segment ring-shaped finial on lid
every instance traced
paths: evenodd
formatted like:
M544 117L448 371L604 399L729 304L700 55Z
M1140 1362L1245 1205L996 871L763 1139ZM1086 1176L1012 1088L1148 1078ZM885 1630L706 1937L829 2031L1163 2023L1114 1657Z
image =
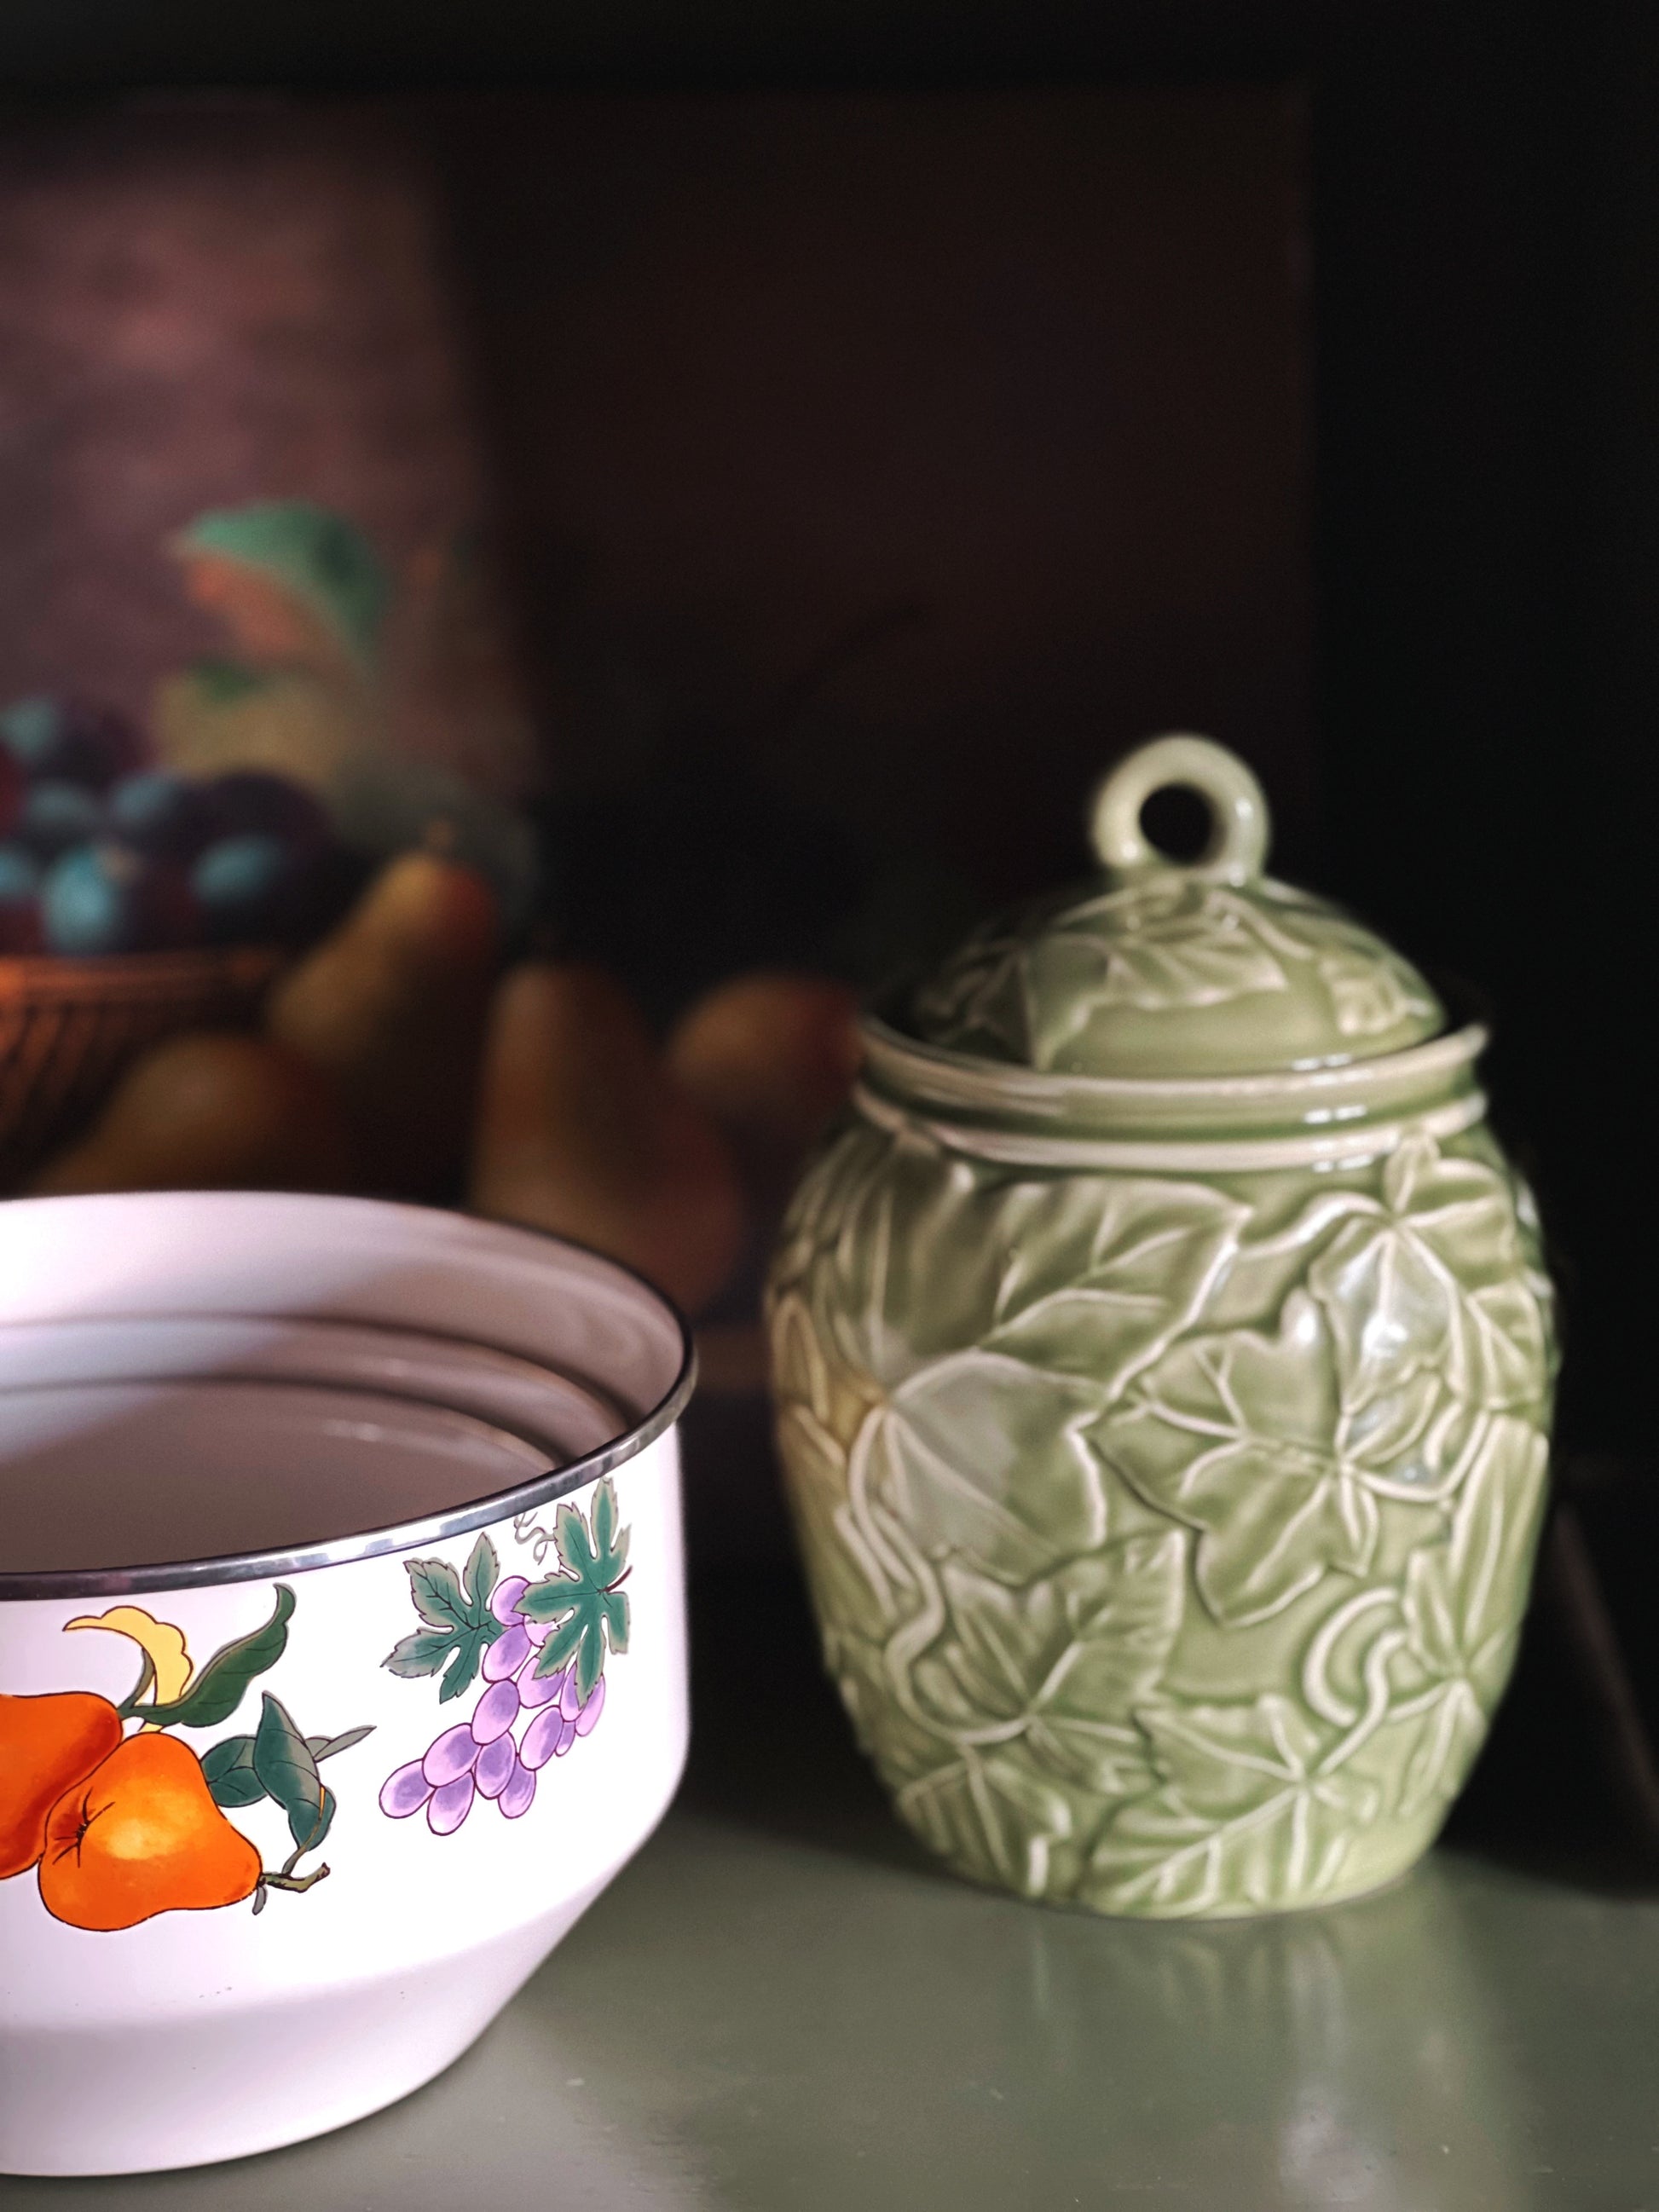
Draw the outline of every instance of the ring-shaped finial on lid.
M1206 738L1186 732L1171 732L1152 740L1128 755L1109 774L1097 792L1091 812L1091 842L1103 865L1114 877L1128 877L1151 869L1182 866L1187 874L1240 885L1261 877L1270 842L1270 818L1263 787L1249 768L1232 752ZM1211 837L1203 853L1191 864L1176 863L1157 848L1145 835L1140 818L1146 802L1156 792L1172 786L1192 789L1211 810Z
M1261 784L1245 764L1221 746L1192 734L1169 733L1134 750L1109 775L1094 799L1091 828L1105 875L988 921L912 994L903 1025L917 1041L962 1054L1062 1076L1182 1080L1300 1071L1388 1055L1426 1042L1443 1030L1447 1014L1425 980L1374 933L1324 901L1264 875L1270 820ZM1152 793L1172 786L1193 789L1209 807L1212 828L1207 848L1191 864L1162 853L1141 828L1141 811Z

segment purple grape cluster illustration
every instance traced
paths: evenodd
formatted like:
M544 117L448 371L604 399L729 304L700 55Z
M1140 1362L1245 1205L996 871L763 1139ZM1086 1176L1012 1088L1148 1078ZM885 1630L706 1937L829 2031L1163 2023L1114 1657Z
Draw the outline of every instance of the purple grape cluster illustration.
M534 1801L540 1771L592 1732L605 1711L606 1656L627 1650L629 1616L625 1592L629 1532L617 1527L615 1493L608 1479L596 1485L589 1517L568 1504L558 1508L555 1533L560 1571L533 1583L521 1574L501 1577L497 1554L488 1536L479 1535L462 1571L433 1559L407 1561L413 1603L423 1626L400 1640L383 1664L401 1679L440 1676L440 1704L463 1696L481 1676L484 1686L470 1717L440 1732L422 1756L397 1769L383 1784L379 1802L386 1816L404 1820L423 1809L433 1833L447 1836L459 1828L480 1798L492 1801L507 1819L520 1819Z

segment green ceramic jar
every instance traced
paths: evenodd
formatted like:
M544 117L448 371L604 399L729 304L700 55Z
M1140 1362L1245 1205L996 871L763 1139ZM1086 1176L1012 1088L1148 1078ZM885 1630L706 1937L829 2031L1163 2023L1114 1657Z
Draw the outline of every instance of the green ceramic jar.
M781 1450L830 1670L902 1818L955 1869L1033 1897L1145 1917L1243 1914L1305 1906L1368 1891L1404 1873L1431 1842L1476 1753L1511 1667L1543 1504L1553 1358L1550 1299L1529 1197L1488 1132L1474 1069L1486 1032L1454 1024L1422 976L1347 915L1261 875L1268 829L1261 790L1242 762L1202 738L1171 737L1131 755L1105 783L1095 810L1100 880L981 933L890 1019L871 1018L855 1109L812 1164L787 1218L768 1293ZM1196 865L1170 865L1141 836L1145 799L1169 783L1195 787L1212 806L1212 846Z

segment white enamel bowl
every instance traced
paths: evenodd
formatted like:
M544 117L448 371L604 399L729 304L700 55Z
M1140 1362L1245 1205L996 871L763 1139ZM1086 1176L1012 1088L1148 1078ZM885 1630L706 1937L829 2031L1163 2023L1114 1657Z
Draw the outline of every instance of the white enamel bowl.
M340 2126L418 2087L474 2039L656 1825L683 1769L688 1720L677 1420L692 1385L689 1340L669 1305L623 1268L558 1241L426 1209L287 1194L165 1194L0 1205L0 2172L64 2175L144 2171L237 2157Z

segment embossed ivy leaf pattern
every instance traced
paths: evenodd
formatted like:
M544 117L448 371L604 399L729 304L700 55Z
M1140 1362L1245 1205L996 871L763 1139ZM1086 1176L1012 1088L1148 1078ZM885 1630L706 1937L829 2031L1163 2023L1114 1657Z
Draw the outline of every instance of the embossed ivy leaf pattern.
M1425 1371L1439 1374L1459 1396L1492 1409L1537 1405L1548 1364L1547 1316L1523 1265L1512 1195L1502 1175L1480 1161L1444 1157L1431 1139L1421 1138L1401 1145L1382 1170L1382 1208L1351 1218L1312 1265L1309 1285L1332 1319L1345 1405L1362 1407Z
M1401 1604L1410 1656L1435 1686L1409 1704L1407 1717L1416 1721L1416 1740L1406 1767L1401 1809L1411 1809L1451 1790L1477 1747L1510 1670L1519 1630L1510 1593L1528 1569L1535 1546L1545 1490L1547 1450L1541 1436L1510 1419L1493 1425L1485 1452L1461 1492L1448 1540L1416 1548L1407 1560Z
M786 1401L779 1413L778 1443L793 1475L787 1495L802 1547L812 1599L826 1632L843 1627L854 1632L866 1626L872 1607L884 1622L898 1619L900 1608L893 1601L891 1575L866 1532L858 1526L848 1499L847 1457L838 1441L808 1405Z
M848 1210L878 1182L893 1146L890 1133L858 1121L844 1128L823 1152L793 1195L781 1225L770 1272L772 1294L799 1288L814 1268Z
M1218 886L1185 881L1134 885L1079 900L1064 895L1028 912L1018 930L995 923L975 936L943 977L917 995L916 1017L924 1034L953 1048L1051 1068L1078 1039L1121 1006L1157 1012L1201 1007L1288 988L1280 953L1307 958L1304 947L1272 928L1257 909Z
M1014 1753L994 1752L983 1755L974 1753L906 1786L897 1796L901 1808L930 1847L963 1872L1035 1897L1050 1893L1055 1850L1073 1839L1078 1820L1071 1799L1062 1789L1033 1773Z
M1007 1187L988 1187L966 1161L948 1160L926 1144L900 1141L890 1147L880 1172L848 1192L846 1223L824 1255L826 1278L817 1301L830 1318L831 1340L848 1364L884 1389L893 1389L937 1356L976 1344L993 1322L996 1284L983 1267L962 1265L962 1241L966 1231L987 1250L1002 1250L1020 1229L1018 1200L1010 1206Z
M1021 1583L1103 1541L1106 1529L1106 1507L1100 1469L1081 1432L1099 1411L1100 1393L1085 1381L1041 1373L1019 1361L988 1352L968 1352L934 1363L902 1385L873 1420L869 1462L883 1495L927 1556L941 1559L957 1553L977 1559L990 1576Z
M1252 909L1223 890L1186 880L1110 894L1078 907L1033 945L1027 962L1036 996L1043 1004L1074 1003L1085 1018L1119 1004L1158 1012L1218 1004L1255 993L1285 991L1288 981L1279 960L1265 942ZM1110 927L1109 942L1096 933L1099 923Z
M927 1725L910 1705L896 1698L894 1680L887 1662L886 1645L866 1634L831 1627L825 1635L825 1658L861 1747L874 1763L884 1783L895 1793L960 1760L956 1748L938 1728Z
M1201 1531L1194 1569L1199 1592L1218 1622L1237 1626L1267 1619L1315 1584L1330 1567L1359 1575L1369 1566L1378 1528L1377 1507L1358 1471L1336 1455L1339 1409L1328 1334L1319 1309L1300 1292L1289 1298L1276 1339L1245 1330L1178 1346L1090 1431L1104 1460L1149 1503Z
M1023 1063L1031 1054L1023 954L1024 939L994 923L970 939L946 975L917 994L916 1015L923 1032L960 1050Z
M957 1742L992 1743L1022 1738L1038 1761L1059 1777L1095 1789L1120 1791L1144 1768L1144 1751L1133 1726L1133 1708L1157 1685L1182 1619L1185 1544L1178 1531L1131 1536L1073 1563L1053 1577L1019 1590L1008 1589L963 1566L946 1564L939 1577L948 1627L912 1671L919 1711Z
M1301 1905L1386 1877L1420 1842L1464 1774L1509 1669L1538 1516L1552 1364L1547 1295L1522 1194L1480 1130L1444 1150L1425 1138L1318 1188L1295 1176L1211 1186L1168 1178L1036 1175L945 1156L929 1139L854 1125L831 1149L793 1212L769 1296L781 1447L830 1665L858 1734L910 1826L959 1870L1023 1891L1157 1917ZM1234 1703L1193 1702L1192 1680L1239 1683Z
M1346 1038L1381 1035L1413 1018L1427 1020L1436 1011L1416 986L1416 980L1404 963L1379 957L1374 940L1364 939L1350 948L1336 944L1319 957L1316 968L1331 1000L1340 1031Z
M1006 1257L998 1281L994 1324L984 1340L987 1347L1051 1370L1086 1376L1108 1396L1196 1313L1237 1243L1248 1209L1200 1184L1076 1178L1018 1189L1024 1218L1007 1224Z
M1332 1747L1298 1706L1271 1692L1248 1705L1147 1707L1139 1715L1164 1786L1124 1806L1108 1824L1092 1854L1085 1889L1088 1900L1106 1910L1194 1913L1224 1905L1264 1910L1316 1899L1336 1881L1354 1831L1375 1816L1377 1794L1371 1784L1324 1765Z
M939 1355L981 1346L1054 1372L1085 1375L1103 1398L1192 1321L1236 1249L1249 1209L1200 1183L1139 1182L1116 1177L987 1176L919 1144L894 1146L885 1174L849 1196L849 1223L827 1256L830 1279L819 1296L830 1317L830 1336L851 1366L891 1389ZM963 1240L994 1264L963 1265Z

